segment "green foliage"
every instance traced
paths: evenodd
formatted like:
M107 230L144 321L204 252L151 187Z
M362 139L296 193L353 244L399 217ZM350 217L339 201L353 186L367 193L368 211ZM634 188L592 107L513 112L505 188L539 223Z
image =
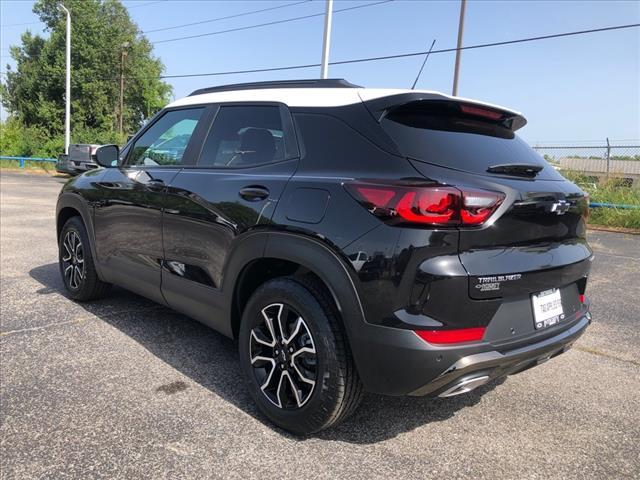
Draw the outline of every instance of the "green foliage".
M65 5L72 15L72 80L71 84L72 112L72 143L123 143L117 132L122 51L126 52L124 63L125 90L124 103L124 134L136 132L144 121L167 103L171 93L171 87L159 79L165 66L152 53L152 46L131 20L124 6L117 0L66 0ZM11 141L2 139L2 150L21 155L31 155L37 152L50 151L49 155L61 153L61 148L54 152L53 148L61 145L64 126L65 58L65 15L58 7L59 0L38 0L32 8L45 24L50 36L46 39L26 31L22 36L22 45L10 47L10 52L17 65L15 70L7 66L6 82L1 85L2 103L12 118L2 127ZM20 125L25 132L15 132Z
M640 206L640 189L626 186L622 178L614 177L600 183L594 182L592 177L574 171L562 171L563 176L580 186L583 190L589 193L592 202ZM640 229L640 208L634 209L610 208L590 208L589 223L599 225Z
M63 151L63 136L49 136L45 130L36 126L26 127L22 126L16 118L11 118L4 122L0 122L0 155L7 156L22 156L45 157L54 158Z
M623 160L640 161L640 155L613 155L612 157L611 155L611 160Z

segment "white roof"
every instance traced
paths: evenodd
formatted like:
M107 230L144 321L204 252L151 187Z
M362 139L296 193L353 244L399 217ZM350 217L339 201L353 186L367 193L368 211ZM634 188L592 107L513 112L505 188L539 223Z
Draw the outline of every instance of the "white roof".
M214 92L185 97L168 105L168 107L176 107L212 103L259 101L278 102L293 107L338 107L395 95L407 93L421 93L440 96L453 101L469 103L490 107L520 115L520 113L511 109L488 103L461 97L454 97L440 92L425 90L390 89L346 88L271 88L261 89L245 89Z

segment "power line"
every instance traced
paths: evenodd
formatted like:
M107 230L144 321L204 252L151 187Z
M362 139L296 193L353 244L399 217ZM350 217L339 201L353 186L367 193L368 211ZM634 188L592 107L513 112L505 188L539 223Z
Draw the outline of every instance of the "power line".
M268 11L270 11L290 7L310 2L312 0L303 0L297 2L256 10L220 17L195 22L172 26L143 31L142 33L147 34L156 32L169 30L193 26L208 23L240 17Z
M499 46L556 38L579 35L632 28L640 27L640 24L630 24L626 25L621 25L605 27L594 29L568 32L532 37L511 40L507 41L479 44L462 47L459 50L466 50ZM319 62L311 64L305 64L275 67L255 69L187 74L167 75L160 75L159 78L164 79L231 75L235 74L258 73L311 68L316 68L320 66ZM428 53L428 51L416 52L374 57L329 62L330 65L339 65L378 61L424 55ZM432 50L430 54L449 53L458 50L457 48L447 48L449 49ZM99 80L117 80L114 76L113 78L99 78ZM93 76L92 79L98 79Z
M594 29L568 32L561 33L542 36L530 37L506 41L479 44L461 47L460 50L466 50L499 46L556 38L623 29L639 27L640 24L628 24ZM243 70L220 72L214 72L193 74L173 75L163 75L159 77L164 79L175 78L181 78L205 76L218 76L235 74L258 73L319 67L319 63L307 64L277 67L247 70ZM427 51L417 52L355 59L329 62L330 65L340 65L385 60L425 55ZM456 52L459 48L447 48L449 49L432 50L431 54Z
M555 38L586 34L607 31L639 27L640 23L623 25L586 30L561 33L534 37L530 37L513 40L473 45L459 48L454 48L435 50L431 52L433 54L454 52L458 50L467 50L481 48L507 45L541 40ZM331 64L342 64L357 63L378 60L383 60L423 55L428 52L419 52L367 58L334 62Z
M307 15L269 22L222 30L187 36L159 40L150 42L153 44L157 44L203 37L239 31L274 25L311 18L317 17L326 15L324 12L315 14ZM377 2L334 10L333 14L337 13L363 8L379 5L395 1L393 0L385 0Z
M128 10L142 7L154 5L153 4L163 3L167 1L168 0L154 0L156 1L151 1L146 3L138 4L130 7L126 6Z

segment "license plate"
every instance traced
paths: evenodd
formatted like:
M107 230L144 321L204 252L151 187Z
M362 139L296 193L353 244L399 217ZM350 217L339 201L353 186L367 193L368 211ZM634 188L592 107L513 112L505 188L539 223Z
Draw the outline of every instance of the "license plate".
M534 316L534 325L536 330L545 328L557 324L565 318L562 305L561 295L559 289L551 289L532 295L532 301Z

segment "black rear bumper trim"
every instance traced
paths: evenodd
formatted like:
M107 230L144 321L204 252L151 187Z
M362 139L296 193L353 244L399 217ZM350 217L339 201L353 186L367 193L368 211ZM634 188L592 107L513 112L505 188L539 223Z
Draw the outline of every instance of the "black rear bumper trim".
M511 374L518 373L545 361L568 350L590 323L590 316L587 314L582 317L572 326L559 334L539 342L509 351L501 352L495 350L462 357L448 368L437 378L409 394L414 396L437 395L464 379L483 375L487 375L492 379Z

